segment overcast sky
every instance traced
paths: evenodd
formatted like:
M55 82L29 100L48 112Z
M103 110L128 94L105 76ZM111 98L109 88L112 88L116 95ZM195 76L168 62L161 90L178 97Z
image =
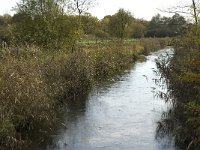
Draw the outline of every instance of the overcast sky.
M128 10L137 18L141 18L149 20L151 19L151 17L158 13L159 13L163 14L156 8L162 9L167 8L174 6L182 5L183 2L189 1L191 0L97 0L97 4L92 8L88 11L93 14L92 15L96 16L100 19L104 17L106 15L111 15L115 13L116 13L119 8L125 8L123 9ZM12 9L16 4L16 2L18 2L21 0L0 0L0 14L9 13L13 14L14 12L11 11ZM168 14L164 14L162 15L166 15Z

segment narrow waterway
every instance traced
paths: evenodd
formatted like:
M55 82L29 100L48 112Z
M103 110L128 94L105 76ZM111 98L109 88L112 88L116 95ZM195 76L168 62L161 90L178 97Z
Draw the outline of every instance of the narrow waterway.
M154 97L152 91L152 87L155 87L153 79L157 78L154 72L156 68L155 60L160 54L165 52L167 50L160 50L162 51L155 52L146 57L146 61L142 62L137 62L132 69L119 78L115 83L103 86L94 87L85 101L84 106L71 106L66 112L64 116L64 123L66 126L60 129L52 136L54 144L48 145L41 149L56 150L175 150L175 148L165 140L161 141L157 141L155 138L157 122L160 118L162 113L166 108L164 101Z

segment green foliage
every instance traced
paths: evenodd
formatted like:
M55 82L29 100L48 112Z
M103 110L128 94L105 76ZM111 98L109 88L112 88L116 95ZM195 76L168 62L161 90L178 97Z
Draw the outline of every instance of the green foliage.
M127 30L132 18L132 16L130 12L126 11L123 9L119 9L118 12L111 17L109 23L109 31L111 36L116 37L121 39L121 40L127 36L127 32L128 32Z
M83 29L84 33L87 34L91 34L95 35L95 34L99 27L99 20L95 17L94 17L89 14L84 14L86 15L82 15L81 18L81 22Z
M10 35L9 26L11 23L11 19L12 19L10 15L6 14L2 16L0 16L0 43L4 42L8 43L10 39Z
M129 31L129 37L132 38L143 38L147 29L147 25L148 23L146 21L138 19L136 19L132 21L130 26L128 27L130 28Z
M105 16L101 21L100 19L100 24L101 30L107 33L109 33L109 25L111 17L112 16Z
M37 0L30 0L26 1L23 1L18 5L17 10L17 14L15 14L13 18L12 31L12 35L14 38L15 43L20 43L25 44L25 43L37 45L41 47L56 48L69 48L72 44L74 40L78 38L79 34L79 25L76 17L64 15L63 11L61 7L57 1L53 0L47 0L43 1Z
M171 17L161 17L161 15L159 14L155 15L157 16L152 17L151 21L149 22L148 29L145 36L148 37L173 37L181 34L183 29L186 27L187 23L184 17L178 14L176 14Z

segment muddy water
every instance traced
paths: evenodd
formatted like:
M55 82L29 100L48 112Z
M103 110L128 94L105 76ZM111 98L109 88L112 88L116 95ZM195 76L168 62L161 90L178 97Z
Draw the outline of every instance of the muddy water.
M56 150L175 150L172 144L168 144L167 140L159 141L155 140L156 123L160 118L163 110L166 110L166 106L164 102L158 98L153 97L152 89L155 85L152 79L157 78L153 71L156 67L155 60L160 54L167 50L162 50L157 52L153 53L146 57L146 61L142 62L137 62L132 69L112 84L103 86L98 86L92 89L85 101L86 103L74 106L72 105L65 114L63 123L65 127L60 128L52 137L54 142L50 145L44 145L39 149Z

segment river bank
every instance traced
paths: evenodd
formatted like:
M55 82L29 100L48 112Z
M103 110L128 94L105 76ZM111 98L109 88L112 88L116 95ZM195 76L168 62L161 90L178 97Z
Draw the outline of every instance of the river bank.
M188 31L188 33L178 38L174 42L174 53L173 57L169 56L162 59L160 59L157 63L159 69L160 67L160 71L163 81L167 83L167 92L161 95L166 98L165 99L167 103L171 103L173 107L169 110L163 113L163 116L159 124L157 132L158 132L158 137L161 138L165 137L166 135L170 136L175 139L175 145L181 149L196 150L200 149L200 117L200 100L199 102L200 94L200 71L199 67L200 61L200 55L199 48L200 50L199 42L196 40L200 38L192 31Z
M81 93L86 93L95 84L103 80L111 78L121 71L128 68L139 58L139 54L148 53L147 51L159 49L165 45L165 40L152 39L148 39L140 42L137 42L122 44L118 42L110 43L107 45L98 45L94 47L83 49L79 49L73 53L69 53L68 51L45 51L35 46L14 47L10 46L1 48L0 54L1 58L0 73L0 88L1 96L0 111L1 115L0 120L0 144L2 148L4 147L9 149L21 147L22 146L31 143L29 134L33 129L38 129L38 132L47 132L51 131L54 124L58 121L57 116L58 112L63 109L66 103L64 102L72 97L76 97Z

